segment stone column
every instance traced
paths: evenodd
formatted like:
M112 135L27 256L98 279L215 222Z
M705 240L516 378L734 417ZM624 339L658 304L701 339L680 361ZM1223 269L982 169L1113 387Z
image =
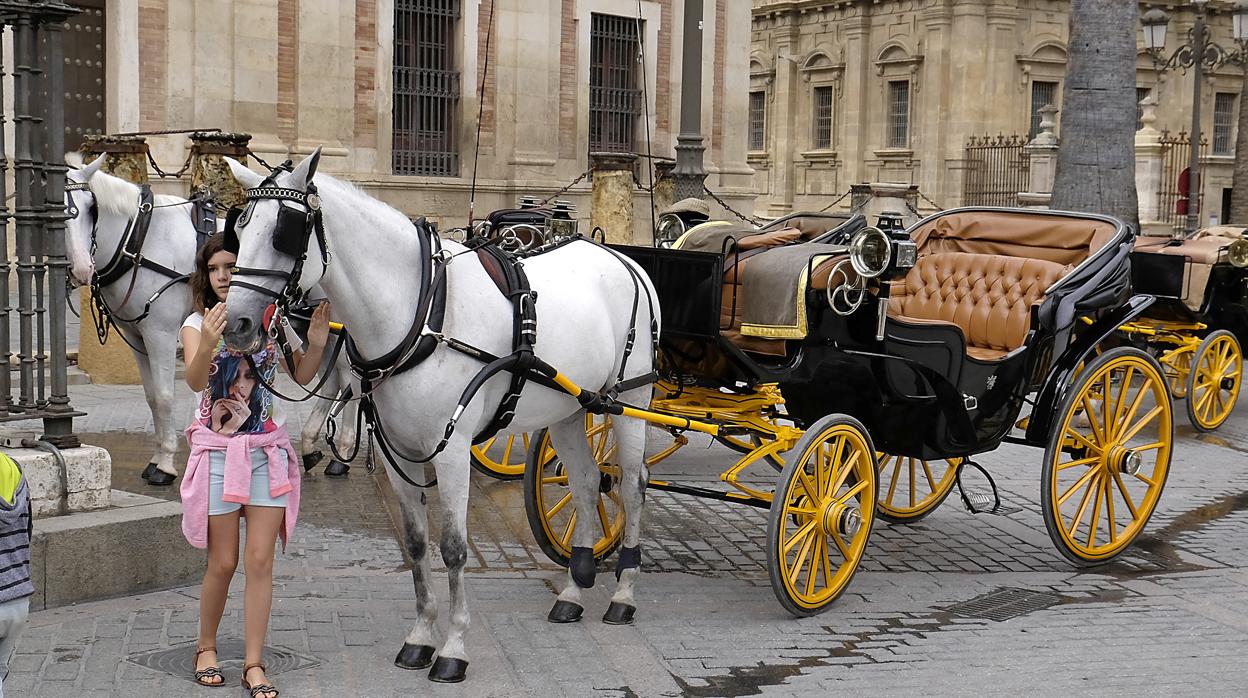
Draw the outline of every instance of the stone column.
M242 187L233 176L224 158L231 157L245 164L251 135L246 133L197 132L192 134L192 160L190 174L192 190L206 189L214 195L219 213L236 206L241 206L245 200Z
M910 185L906 183L878 182L870 183L871 199L861 212L867 217L869 224L874 225L879 215L886 212L900 214L905 225L909 227L920 219L908 206L906 197L910 190Z
M655 210L660 212L665 210L675 202L675 183L673 175L674 161L658 160L655 164L654 203Z
M1059 147L1055 133L1057 108L1052 105L1046 105L1039 110L1040 118L1039 129L1035 138L1023 148L1028 158L1029 176L1029 191L1018 193L1020 204L1027 208L1048 208L1050 201L1055 176L1056 164Z
M1155 128L1157 100L1152 93L1141 102L1142 110L1142 126L1135 136L1136 170L1136 185L1141 233L1148 234L1168 235L1172 232L1171 226L1162 222L1159 195L1163 172L1163 155L1164 147L1161 142L1161 133Z
M91 309L90 289L82 286L80 292L80 329L78 363L80 369L89 374L93 383L116 384L140 384L141 380L132 351L120 337L110 335L108 343L102 346L97 339L97 329ZM138 184L148 183L148 146L144 137L85 136L82 151L88 163L103 152L109 154L101 171Z
M617 244L634 244L633 170L637 156L621 153L590 153L593 175L591 198L591 226L602 228L605 233L606 242ZM636 241L636 244L650 244L650 241ZM645 236L652 239L652 230Z

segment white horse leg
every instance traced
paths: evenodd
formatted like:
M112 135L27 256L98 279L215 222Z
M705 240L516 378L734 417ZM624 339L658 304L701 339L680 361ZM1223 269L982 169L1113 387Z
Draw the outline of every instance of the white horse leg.
M441 555L447 568L450 600L450 625L446 639L429 674L431 680L442 683L460 682L465 678L468 661L464 639L470 620L463 572L468 558L467 515L469 492L469 438L462 434L456 435L434 462L438 481L438 490L443 509L442 518Z
M177 404L175 392L176 372L176 334L165 331L152 331L143 340L148 353L147 362L149 377L145 382L145 391L150 397L158 445L156 464L158 470L174 475L179 472L173 462L178 443L179 428L176 424Z
M162 420L156 399L154 379L149 364L149 357L141 352L131 350L140 374L145 400L153 417L154 429L157 442L157 447L142 473L142 477L145 481L152 476L158 467L162 451ZM169 471L165 471L176 475L176 471Z
M325 399L314 398L313 407L303 425L300 438L300 449L301 462L305 470L311 470L323 457L317 443L319 437L332 403Z
M579 621L582 615L581 590L594 587L596 566L593 554L593 546L597 539L597 528L591 524L597 520L599 472L586 437L584 412L578 413L548 428L551 438L566 473L578 523L572 533L572 554L569 562L567 582L548 615L549 622L562 623Z
M431 568L428 551L428 523L425 491L414 487L407 483L390 468L384 465L387 469L392 488L399 502L403 527L401 532L404 548L412 559L412 575L416 600L417 618L401 649L395 659L395 665L403 669L416 670L428 668L433 662L437 637L437 603L430 584ZM419 473L422 469L412 465L409 472Z
M346 444L354 444L356 436L356 422L358 401L353 400L345 405L337 420L338 429L335 439L339 453L347 449ZM349 366L341 357L334 366L323 366L322 370L334 372L321 394L336 396L343 387L351 385L351 376ZM325 469L325 475L332 478L345 477L349 471L349 465L334 456L331 448L331 460ZM327 400L327 414L337 404Z
M616 568L617 589L603 618L604 623L615 625L632 624L636 606L634 590L640 571L640 547L639 543L645 494L650 472L644 460L647 424L639 419L616 419L612 422L618 445L618 463L621 469L620 493L625 519L623 546L620 550ZM631 404L643 404L648 400L650 388L646 387L642 395L620 397L623 402Z

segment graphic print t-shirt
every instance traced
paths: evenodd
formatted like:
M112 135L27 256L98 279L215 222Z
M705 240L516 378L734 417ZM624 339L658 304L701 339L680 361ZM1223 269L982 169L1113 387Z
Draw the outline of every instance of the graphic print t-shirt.
M222 340L218 342L209 371L208 387L196 395L194 420L221 434L252 433L269 432L285 424L286 419L280 403L263 384L274 385L282 355L280 348L274 340L268 339L258 352L251 354L251 362L242 354L229 351ZM196 312L187 318L181 326L202 330L203 314ZM292 332L285 332L292 349L301 348L300 338Z

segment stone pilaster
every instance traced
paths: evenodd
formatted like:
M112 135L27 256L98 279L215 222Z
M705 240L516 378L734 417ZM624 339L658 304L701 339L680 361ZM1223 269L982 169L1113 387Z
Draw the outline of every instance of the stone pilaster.
M634 244L633 169L637 158L631 154L611 153L591 153L590 157L593 170L591 202L591 226L603 228L607 243L622 244ZM645 245L650 242L635 241Z

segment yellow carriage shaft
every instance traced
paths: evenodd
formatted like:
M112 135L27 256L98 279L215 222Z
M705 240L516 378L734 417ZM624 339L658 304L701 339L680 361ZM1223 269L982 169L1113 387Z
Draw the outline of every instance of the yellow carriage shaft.
M1194 322L1181 322L1145 319L1139 319L1124 324L1119 327L1120 331L1129 335L1141 337L1151 342L1161 342L1183 346L1189 345L1194 346L1199 345L1201 338L1195 334L1207 329L1206 323Z

